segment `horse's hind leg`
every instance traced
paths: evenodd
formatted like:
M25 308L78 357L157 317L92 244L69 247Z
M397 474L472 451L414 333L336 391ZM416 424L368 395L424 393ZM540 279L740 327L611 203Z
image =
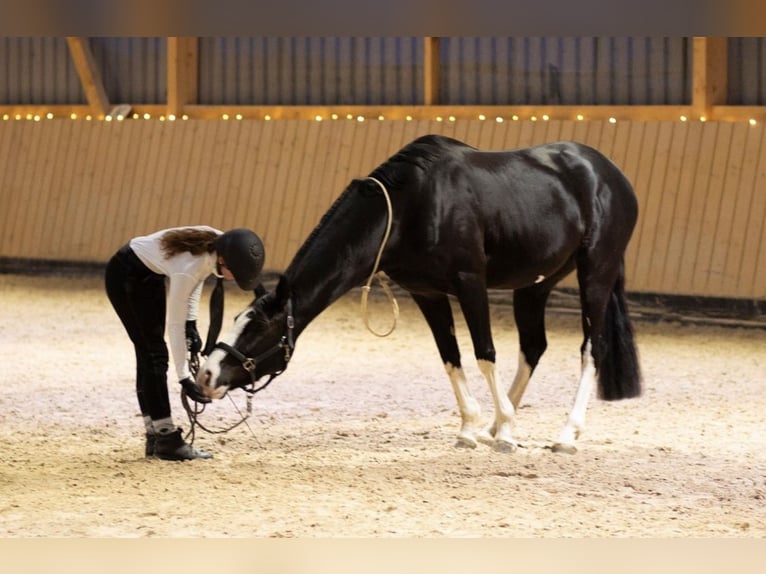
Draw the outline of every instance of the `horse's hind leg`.
M598 374L598 370L605 351L605 322L607 305L620 268L619 264L610 266L605 261L594 265L589 259L579 262L577 274L580 291L583 338L581 349L581 370L580 379L574 402L566 423L553 447L554 452L576 453L576 441L585 427L586 412Z
M592 353L592 343L587 336L581 350L581 371L580 380L574 402L566 423L557 440L552 447L553 452L561 452L571 454L576 452L576 442L585 427L586 412L589 403L597 373Z
M412 294L413 299L421 310L431 330L451 384L456 398L461 417L461 428L458 434L456 446L474 448L481 433L479 429L481 412L480 406L469 390L464 372L461 366L459 349L457 343L451 306L446 295L425 296Z
M514 301L513 306L514 316L519 336L519 343L520 347L517 371L509 391L508 396L515 409L518 409L523 395L534 370L547 347L547 341L545 331L545 306L551 290L551 286L543 285L536 285L514 291Z

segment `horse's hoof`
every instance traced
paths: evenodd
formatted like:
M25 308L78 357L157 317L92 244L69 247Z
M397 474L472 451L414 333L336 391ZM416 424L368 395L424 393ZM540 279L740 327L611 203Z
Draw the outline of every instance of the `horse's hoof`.
M517 449L517 445L516 443L503 440L496 440L492 447L495 452L506 453L514 453Z
M481 431L477 434L477 440L481 443L490 446L494 446L495 442L494 436L485 430Z
M477 442L469 437L463 436L458 436L458 437L455 443L455 448L468 449L475 449L477 445Z
M559 443L554 443L551 449L553 453L562 453L572 455L576 453L577 449L575 445L571 444Z

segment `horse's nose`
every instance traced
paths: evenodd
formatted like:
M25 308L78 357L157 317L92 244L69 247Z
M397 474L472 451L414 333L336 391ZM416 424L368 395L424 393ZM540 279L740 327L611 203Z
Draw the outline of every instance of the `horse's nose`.
M228 390L228 386L226 385L221 386L217 378L214 369L201 369L197 378L197 382L203 394L210 399L220 399L224 397Z
M210 383L212 375L211 371L209 369L205 369L200 371L197 377L197 383L203 390L207 390L210 386Z

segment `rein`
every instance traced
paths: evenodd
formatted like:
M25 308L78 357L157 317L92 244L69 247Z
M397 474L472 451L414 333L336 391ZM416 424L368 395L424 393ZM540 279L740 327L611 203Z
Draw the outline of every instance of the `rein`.
M377 179L373 177L368 177L368 179L376 183L382 191L387 205L387 223L384 235L374 263L373 269L366 283L362 288L361 303L363 321L368 330L374 335L382 338L390 335L396 328L399 311L398 304L390 288L383 272L378 273L378 269L382 254L389 238L393 220L392 205L389 194L385 186ZM377 278L379 284L385 293L392 306L393 323L387 332L378 332L373 329L369 323L368 310L368 298L371 288L371 284L374 278Z
M190 429L186 437L190 444L193 444L197 427L210 434L221 434L229 432L243 423L247 426L253 436L255 435L246 422L252 412L252 396L248 395L247 400L246 413L244 416L239 408L229 395L229 399L232 403L240 416L240 420L227 428L216 430L210 429L200 422L199 417L205 410L206 405L193 401L194 405L191 405L186 391L182 389L181 394L181 401L189 419ZM189 362L190 371L196 380L200 365L199 355L195 353L190 355Z

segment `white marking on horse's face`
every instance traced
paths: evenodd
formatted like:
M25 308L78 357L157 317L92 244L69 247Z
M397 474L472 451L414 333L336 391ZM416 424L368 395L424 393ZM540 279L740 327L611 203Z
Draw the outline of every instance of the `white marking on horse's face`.
M217 399L223 398L226 394L229 388L228 384L221 384L219 387L218 379L221 373L221 362L226 355L226 351L216 348L211 353L200 369L197 378L197 382L205 395L210 398ZM253 314L248 309L237 317L233 326L220 340L234 347L235 343L248 324L253 319Z

